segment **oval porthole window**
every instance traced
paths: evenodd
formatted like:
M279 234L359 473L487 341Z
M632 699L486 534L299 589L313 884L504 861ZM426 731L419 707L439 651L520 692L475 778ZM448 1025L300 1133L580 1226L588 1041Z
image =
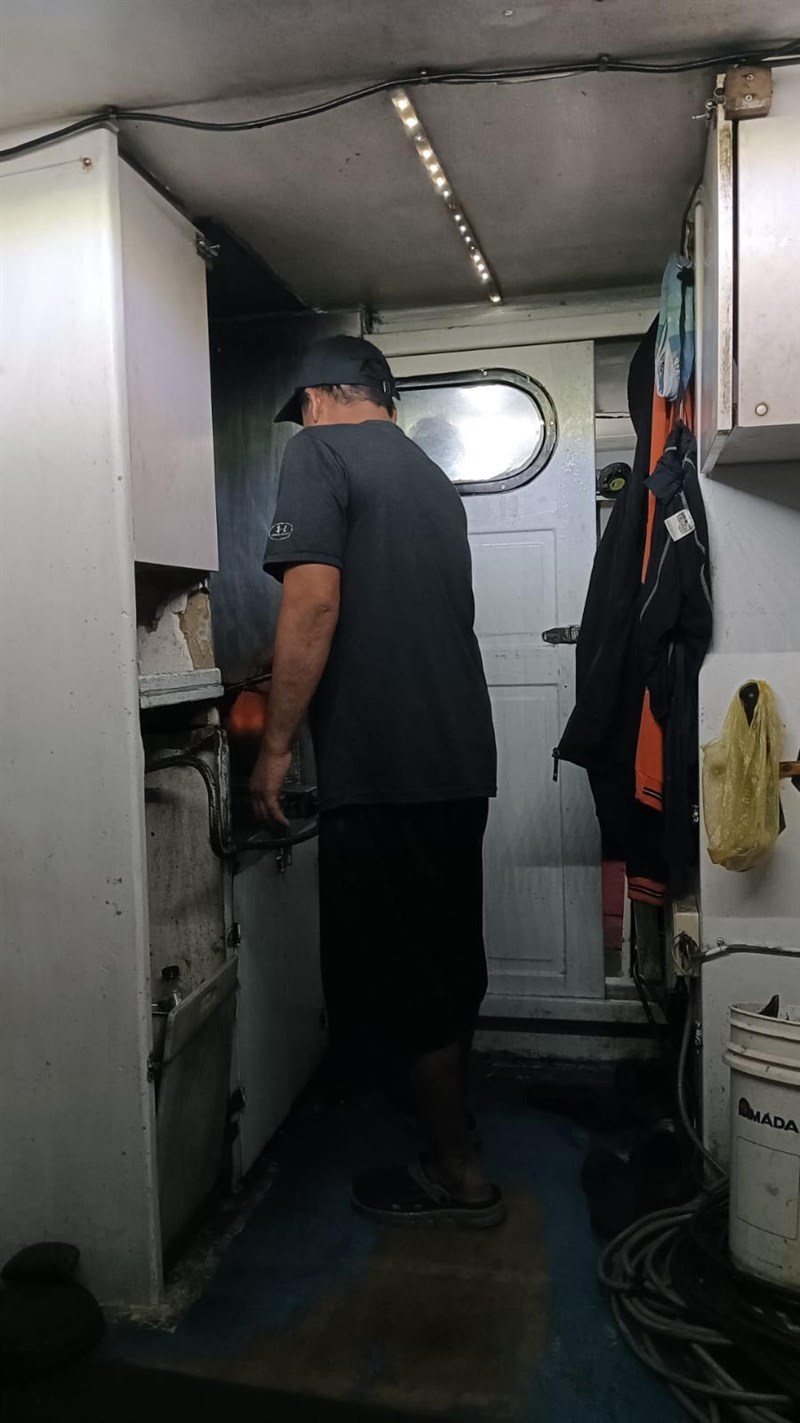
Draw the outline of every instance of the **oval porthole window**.
M526 483L542 470L551 456L557 440L556 412L548 395L537 382L515 371L486 370L399 380L398 424L439 465L462 493L498 492Z

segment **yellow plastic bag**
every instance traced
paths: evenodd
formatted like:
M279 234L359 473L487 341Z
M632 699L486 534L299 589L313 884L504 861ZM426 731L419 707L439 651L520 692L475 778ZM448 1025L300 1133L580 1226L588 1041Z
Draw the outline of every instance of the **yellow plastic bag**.
M731 870L744 871L758 863L771 849L780 831L779 769L783 729L772 690L766 682L752 683L759 691L750 723L739 692L734 697L726 715L721 737L703 748L703 804L709 856L713 862Z

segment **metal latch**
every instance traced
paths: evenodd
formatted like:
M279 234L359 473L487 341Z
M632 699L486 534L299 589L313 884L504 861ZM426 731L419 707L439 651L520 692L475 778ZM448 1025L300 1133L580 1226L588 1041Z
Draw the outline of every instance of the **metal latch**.
M203 260L210 270L213 266L214 260L219 256L220 250L219 244L208 241L201 232L195 232L195 244L197 253Z
M766 117L771 111L773 95L773 80L771 68L767 65L749 65L745 64L728 70L725 75L722 98L725 118L731 120Z
M542 632L542 640L549 645L571 645L577 643L580 630L580 625L569 625L549 629Z

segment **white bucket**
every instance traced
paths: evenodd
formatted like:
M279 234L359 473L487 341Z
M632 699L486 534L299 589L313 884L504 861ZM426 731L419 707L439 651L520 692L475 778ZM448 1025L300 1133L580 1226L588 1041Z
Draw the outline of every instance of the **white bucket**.
M762 1005L746 1004L730 1008L731 1039L725 1060L731 1069L731 1152L729 1241L732 1258L740 1269L788 1288L800 1289L800 1007L788 1007L776 1018L764 1017L759 1010Z

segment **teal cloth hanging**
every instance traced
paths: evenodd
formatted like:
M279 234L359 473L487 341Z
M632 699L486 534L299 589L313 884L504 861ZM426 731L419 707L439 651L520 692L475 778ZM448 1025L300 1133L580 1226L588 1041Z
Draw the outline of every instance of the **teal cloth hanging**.
M655 366L656 391L659 395L672 402L678 402L687 391L694 367L695 337L694 273L689 258L674 253L668 261L662 281L659 320L656 339Z

